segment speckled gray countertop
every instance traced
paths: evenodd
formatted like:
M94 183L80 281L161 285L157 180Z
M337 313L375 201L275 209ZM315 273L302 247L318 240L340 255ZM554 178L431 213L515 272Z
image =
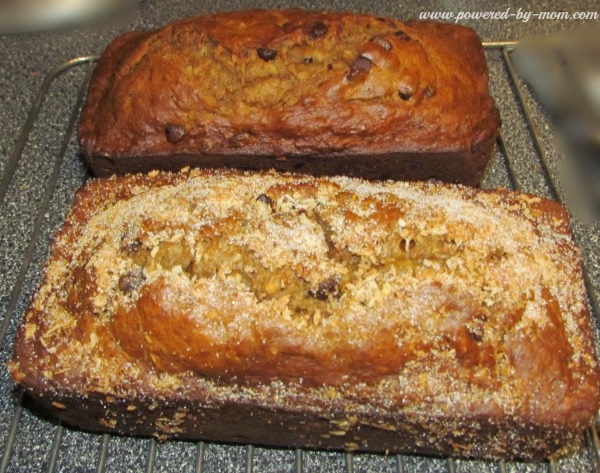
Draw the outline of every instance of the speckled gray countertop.
M90 66L84 63L68 68L52 81L26 139L20 138L45 77L70 58L100 54L113 37L128 30L154 28L183 17L210 12L254 7L275 8L292 6L373 13L403 19L415 19L424 11L468 12L501 11L537 13L543 11L555 12L600 11L599 1L573 2L478 2L430 1L415 5L411 2L373 0L369 2L336 0L319 2L263 1L248 2L240 1L147 0L139 3L135 9L96 23L38 32L0 36L0 177L5 174L15 152L20 152L14 175L7 184L5 197L0 200L0 406L0 471L93 471L126 472L132 471L289 472L439 472L553 471L574 472L597 471L593 449L583 449L580 454L553 464L496 463L424 458L412 456L347 455L336 453L282 450L183 442L158 443L148 440L103 436L64 429L20 407L15 389L3 367L11 352L15 328L27 301L36 286L52 234L60 224L73 195L73 190L90 176L80 158L72 129L78 117L73 114ZM482 185L488 187L518 187L529 192L569 202L569 190L561 180L560 165L564 158L554 142L554 127L529 89L524 87L524 97L542 148L542 158L535 148L500 49L490 49L486 52L490 69L490 87L502 115L504 152L499 145ZM514 18L497 20L468 20L459 22L476 29L484 41L516 40L533 33L549 33L598 22L574 20L555 21L531 17L527 22ZM575 213L571 224L584 257L592 295L600 295L600 224L582 219ZM548 184L547 173L555 180L556 196ZM57 186L48 186L54 173L57 179Z

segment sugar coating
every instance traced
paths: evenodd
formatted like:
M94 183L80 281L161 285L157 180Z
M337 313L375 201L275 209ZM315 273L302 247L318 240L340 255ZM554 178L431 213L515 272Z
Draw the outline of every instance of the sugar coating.
M571 239L566 213L558 204L530 195L430 183L372 182L340 177L320 178L269 173L251 174L191 170L180 174L157 173L93 181L81 190L62 230L57 235L43 284L29 309L20 335L21 353L36 354L34 359L17 358L12 366L14 376L22 382L41 373L44 384L123 398L144 396L168 397L209 390L211 402L254 399L269 406L320 411L340 397L366 424L372 411L387 412L393 427L395 416L419 416L457 421L466 418L498 422L507 418L538 426L562 426L569 432L584 428L596 413L598 377L578 252Z

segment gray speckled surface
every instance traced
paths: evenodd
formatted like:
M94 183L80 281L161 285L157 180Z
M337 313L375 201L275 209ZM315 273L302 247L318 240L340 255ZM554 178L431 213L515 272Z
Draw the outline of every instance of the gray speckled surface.
M0 367L0 449L5 455L0 463L0 471L23 472L38 471L91 472L100 469L110 472L152 471L259 472L436 472L440 471L481 472L546 472L550 467L546 464L470 462L422 458L413 456L393 457L363 454L351 456L327 452L280 450L182 442L157 443L147 440L102 436L63 429L24 410L16 409L17 395L5 369ZM80 158L72 130L68 128L78 92L89 69L87 65L78 65L61 74L53 81L27 141L5 198L0 204L0 315L2 322L0 334L0 366L4 365L11 351L14 331L28 299L36 286L52 234L61 223L76 187L87 179L88 173ZM185 16L221 10L255 7L281 7L296 6L369 12L406 19L417 18L421 11L502 11L509 8L513 11L600 11L599 2L472 2L429 1L416 5L407 2L313 1L174 1L149 0L141 2L136 10L106 22L45 32L0 36L0 177L4 172L43 80L56 66L73 57L99 54L117 34L132 29L153 28ZM483 187L511 187L514 179L523 190L545 196L552 195L499 50L488 50L487 55L491 75L490 87L501 111L507 156L496 152L483 182ZM477 29L483 40L514 40L532 33L546 33L575 27L585 22L540 20L533 18L526 23L515 19L501 20L460 21ZM553 178L557 180L560 198L569 203L568 189L561 182L560 165L566 157L555 144L552 125L533 95L525 88L525 98ZM572 222L577 240L582 250L594 294L600 294L600 225L578 217L575 211ZM578 455L562 460L553 466L559 472L595 472L593 454L584 448ZM62 146L65 150L56 188L48 189L47 183L57 157L63 156ZM40 226L39 238L31 244L31 236L37 221ZM15 435L12 451L6 454L11 434ZM44 199L48 199L48 210L39 215ZM16 413L20 414L16 428L11 429ZM513 176L506 168L507 159L513 166ZM23 261L29 257L32 263L24 268Z

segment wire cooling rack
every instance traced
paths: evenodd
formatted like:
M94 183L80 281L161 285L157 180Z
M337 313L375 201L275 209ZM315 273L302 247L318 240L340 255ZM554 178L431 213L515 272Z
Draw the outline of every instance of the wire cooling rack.
M580 473L600 471L600 443L596 426L587 430L581 439L581 449L571 457L539 463L478 461L446 458L432 458L409 455L384 455L261 448L248 445L229 445L200 442L174 441L165 442L76 431L30 413L22 394L9 379L6 369L0 369L0 473L40 471L55 472L276 472L387 472L394 473L423 472L525 472ZM4 365L11 355L14 333L27 304L39 281L52 236L61 223L71 202L73 191L90 176L78 152L75 132L89 77L97 57L79 57L61 64L46 76L11 152L5 161L0 180L0 240L2 244L0 280L0 362ZM525 191L560 201L569 207L574 235L584 257L585 279L597 335L600 316L598 301L600 277L600 223L581 218L569 198L568 190L562 181L561 164L566 158L556 145L553 126L531 92L515 71L510 55L514 42L484 42L490 74L490 89L501 112L503 129L481 187L502 187Z

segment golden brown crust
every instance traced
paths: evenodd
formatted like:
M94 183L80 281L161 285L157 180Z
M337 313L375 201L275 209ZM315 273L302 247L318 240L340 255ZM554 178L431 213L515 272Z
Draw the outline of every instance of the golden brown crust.
M419 452L470 456L542 458L571 443L592 420L598 409L598 371L578 252L571 238L566 211L555 202L524 194L473 189L430 183L373 183L352 179L192 170L178 174L158 173L92 181L76 193L75 203L53 245L44 280L19 330L11 372L36 400L64 420L91 429L134 434L254 442L278 445ZM237 431L251 437L239 437L226 426L212 433L204 428L233 413ZM295 438L290 425L281 432L269 425L284 425L286 418L312 426Z
M487 70L481 42L473 30L459 25L412 22L347 13L294 10L253 10L215 14L182 20L151 33L133 32L116 39L102 56L93 77L79 132L82 150L97 175L192 165L293 170L292 164L274 158L283 157L299 160L294 166L311 163L301 170L308 173L361 175L368 178L441 179L476 185L484 170L499 129L500 118L487 88Z

